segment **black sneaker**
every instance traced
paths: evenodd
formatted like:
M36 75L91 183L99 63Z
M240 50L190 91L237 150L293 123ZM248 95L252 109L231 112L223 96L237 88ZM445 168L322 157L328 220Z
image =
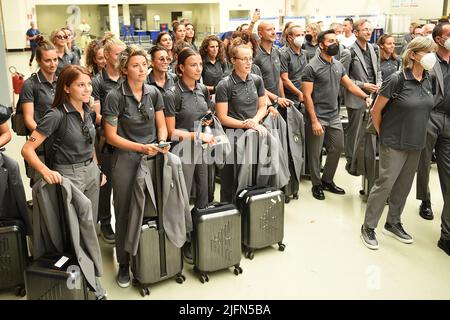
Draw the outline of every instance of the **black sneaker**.
M116 280L119 286L123 288L129 287L130 285L130 279L131 281L129 269L129 264L120 264L118 274Z
M115 235L113 230L110 224L106 225L102 225L101 228L101 235L104 241L109 244L115 244Z
M429 220L433 220L434 217L433 212L431 206L431 202L428 200L424 200L426 201L422 201L422 202L419 209L419 215L424 219Z
M187 263L192 264L193 264L192 246L191 242L186 242L183 247L183 253L184 259Z
M398 223L394 225L392 224L386 223L383 230L383 233L390 236L395 238L401 242L406 244L410 244L413 243L413 239L403 228L401 223Z

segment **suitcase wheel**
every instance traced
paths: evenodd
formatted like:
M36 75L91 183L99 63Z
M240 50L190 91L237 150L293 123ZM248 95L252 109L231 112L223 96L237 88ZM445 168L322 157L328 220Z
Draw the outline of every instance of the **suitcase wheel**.
M250 250L249 250L245 252L245 257L251 260L253 260L254 256L254 252Z
M16 296L21 297L25 297L26 293L26 290L24 286L17 286L14 291Z
M176 281L178 284L182 284L186 279L186 277L184 275L180 274L179 273L176 277Z
M285 250L286 245L280 242L278 244L279 248L277 249L282 252Z
M359 193L359 194L363 196L364 194L365 196L365 191L364 190L360 190Z
M233 271L236 276L238 276L238 275L243 273L243 269L239 266L235 266L235 267L234 271Z
M143 287L143 286L139 288L140 295L143 297L147 296L145 295L150 295L150 289L147 287Z
M203 273L202 273L200 277L200 281L203 285L205 282L209 282L209 276L207 274Z

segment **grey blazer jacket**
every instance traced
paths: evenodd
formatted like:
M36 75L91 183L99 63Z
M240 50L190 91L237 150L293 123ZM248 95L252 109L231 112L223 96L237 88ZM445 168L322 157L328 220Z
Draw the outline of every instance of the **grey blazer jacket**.
M444 81L443 77L442 70L438 61L437 60L433 68L430 72L430 73L435 80L436 89L435 100L435 106L437 106L444 98ZM437 55L435 59L438 59Z
M163 168L162 192L163 212L163 227L169 240L177 247L181 248L186 240L186 233L192 231L192 220L189 207L189 201L180 158L173 154L169 153L164 155ZM151 158L144 156L141 161L137 174L131 200L130 211L130 215L126 237L125 250L135 257L139 244L140 232L144 215L145 208L148 208L149 202L156 208L156 201L155 188L152 181L149 162Z
M363 84L368 82L368 72L365 60L362 52L356 41L349 49L344 51L341 60L344 66L350 79L359 87L363 90ZM380 62L371 43L368 43L367 45L371 55L372 64L375 74L375 80L377 84L382 84L382 78ZM366 104L364 100L351 94L347 89L344 94L345 104L348 108L355 109L365 108ZM352 58L351 52L353 50L357 54Z
M287 124L288 134L288 142L290 149L296 175L297 181L300 181L300 176L305 173L305 163L304 159L305 155L305 124L303 115L296 107L292 107L287 109L287 118L288 126Z
M56 186L48 184L42 179L35 183L32 189L33 201L33 238L34 260L46 254L67 254L62 231L60 224L60 214L65 214L65 220L70 236L70 241L79 265L89 285L97 291L101 290L95 276L99 277L103 274L102 262L102 258L95 228L96 222L93 221L92 208L90 200L67 179L63 177L61 187L63 203L63 213L61 210L58 199Z
M32 228L30 218L27 210L26 197L23 184L21 177L18 163L13 159L2 152L0 152L0 218L8 218L19 219L23 221L26 229L26 235L32 235Z

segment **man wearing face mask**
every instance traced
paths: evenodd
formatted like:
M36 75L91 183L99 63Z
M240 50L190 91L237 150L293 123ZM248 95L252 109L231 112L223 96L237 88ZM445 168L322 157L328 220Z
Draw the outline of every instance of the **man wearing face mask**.
M258 26L258 34L261 40L260 46L256 55L254 62L261 70L263 80L266 94L272 103L280 105L282 107L287 107L292 102L285 98L284 97L284 93L283 84L280 80L280 68L281 66L279 49L274 44L276 34L274 25L266 21L262 21Z
M370 95L375 95L378 91L382 82L380 63L372 44L369 43L372 31L370 24L367 19L362 19L355 22L354 29L356 41L349 49L349 54L342 55L342 63L348 67L347 71L350 79L360 88ZM352 175L358 175L352 167L352 162L355 157L356 143L366 106L364 102L357 98L347 90L344 97L348 115L348 125L345 136L345 154L347 162L345 169Z
M422 150L417 173L417 199L422 201L419 212L421 217L428 220L433 220L433 214L430 201L430 192L428 186L431 155L434 148L436 155L436 160L443 197L444 205L441 217L442 221L441 228L441 237L438 246L450 255L450 124L450 70L449 66L450 56L450 23L442 23L435 27L432 34L433 39L438 46L436 54L437 61L430 72L435 78L435 106L431 112L427 128L427 136L425 149ZM430 58L430 66L432 62Z
M338 97L340 84L364 104L368 106L371 98L350 80L342 63L334 58L339 49L334 30L327 30L319 34L318 40L321 51L320 55L314 57L304 69L301 86L307 113L306 126L306 135L309 167L311 175L312 187L312 195L319 200L325 200L324 190L338 194L346 194L343 189L335 185L333 180L344 145L343 131L338 108ZM320 177L320 156L323 145L327 151L327 157L322 177Z

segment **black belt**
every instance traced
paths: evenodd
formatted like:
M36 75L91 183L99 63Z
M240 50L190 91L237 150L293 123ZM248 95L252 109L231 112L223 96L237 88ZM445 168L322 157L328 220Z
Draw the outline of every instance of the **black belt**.
M93 160L92 158L85 161L73 164L55 164L56 167L65 168L77 168L84 167L90 165Z

